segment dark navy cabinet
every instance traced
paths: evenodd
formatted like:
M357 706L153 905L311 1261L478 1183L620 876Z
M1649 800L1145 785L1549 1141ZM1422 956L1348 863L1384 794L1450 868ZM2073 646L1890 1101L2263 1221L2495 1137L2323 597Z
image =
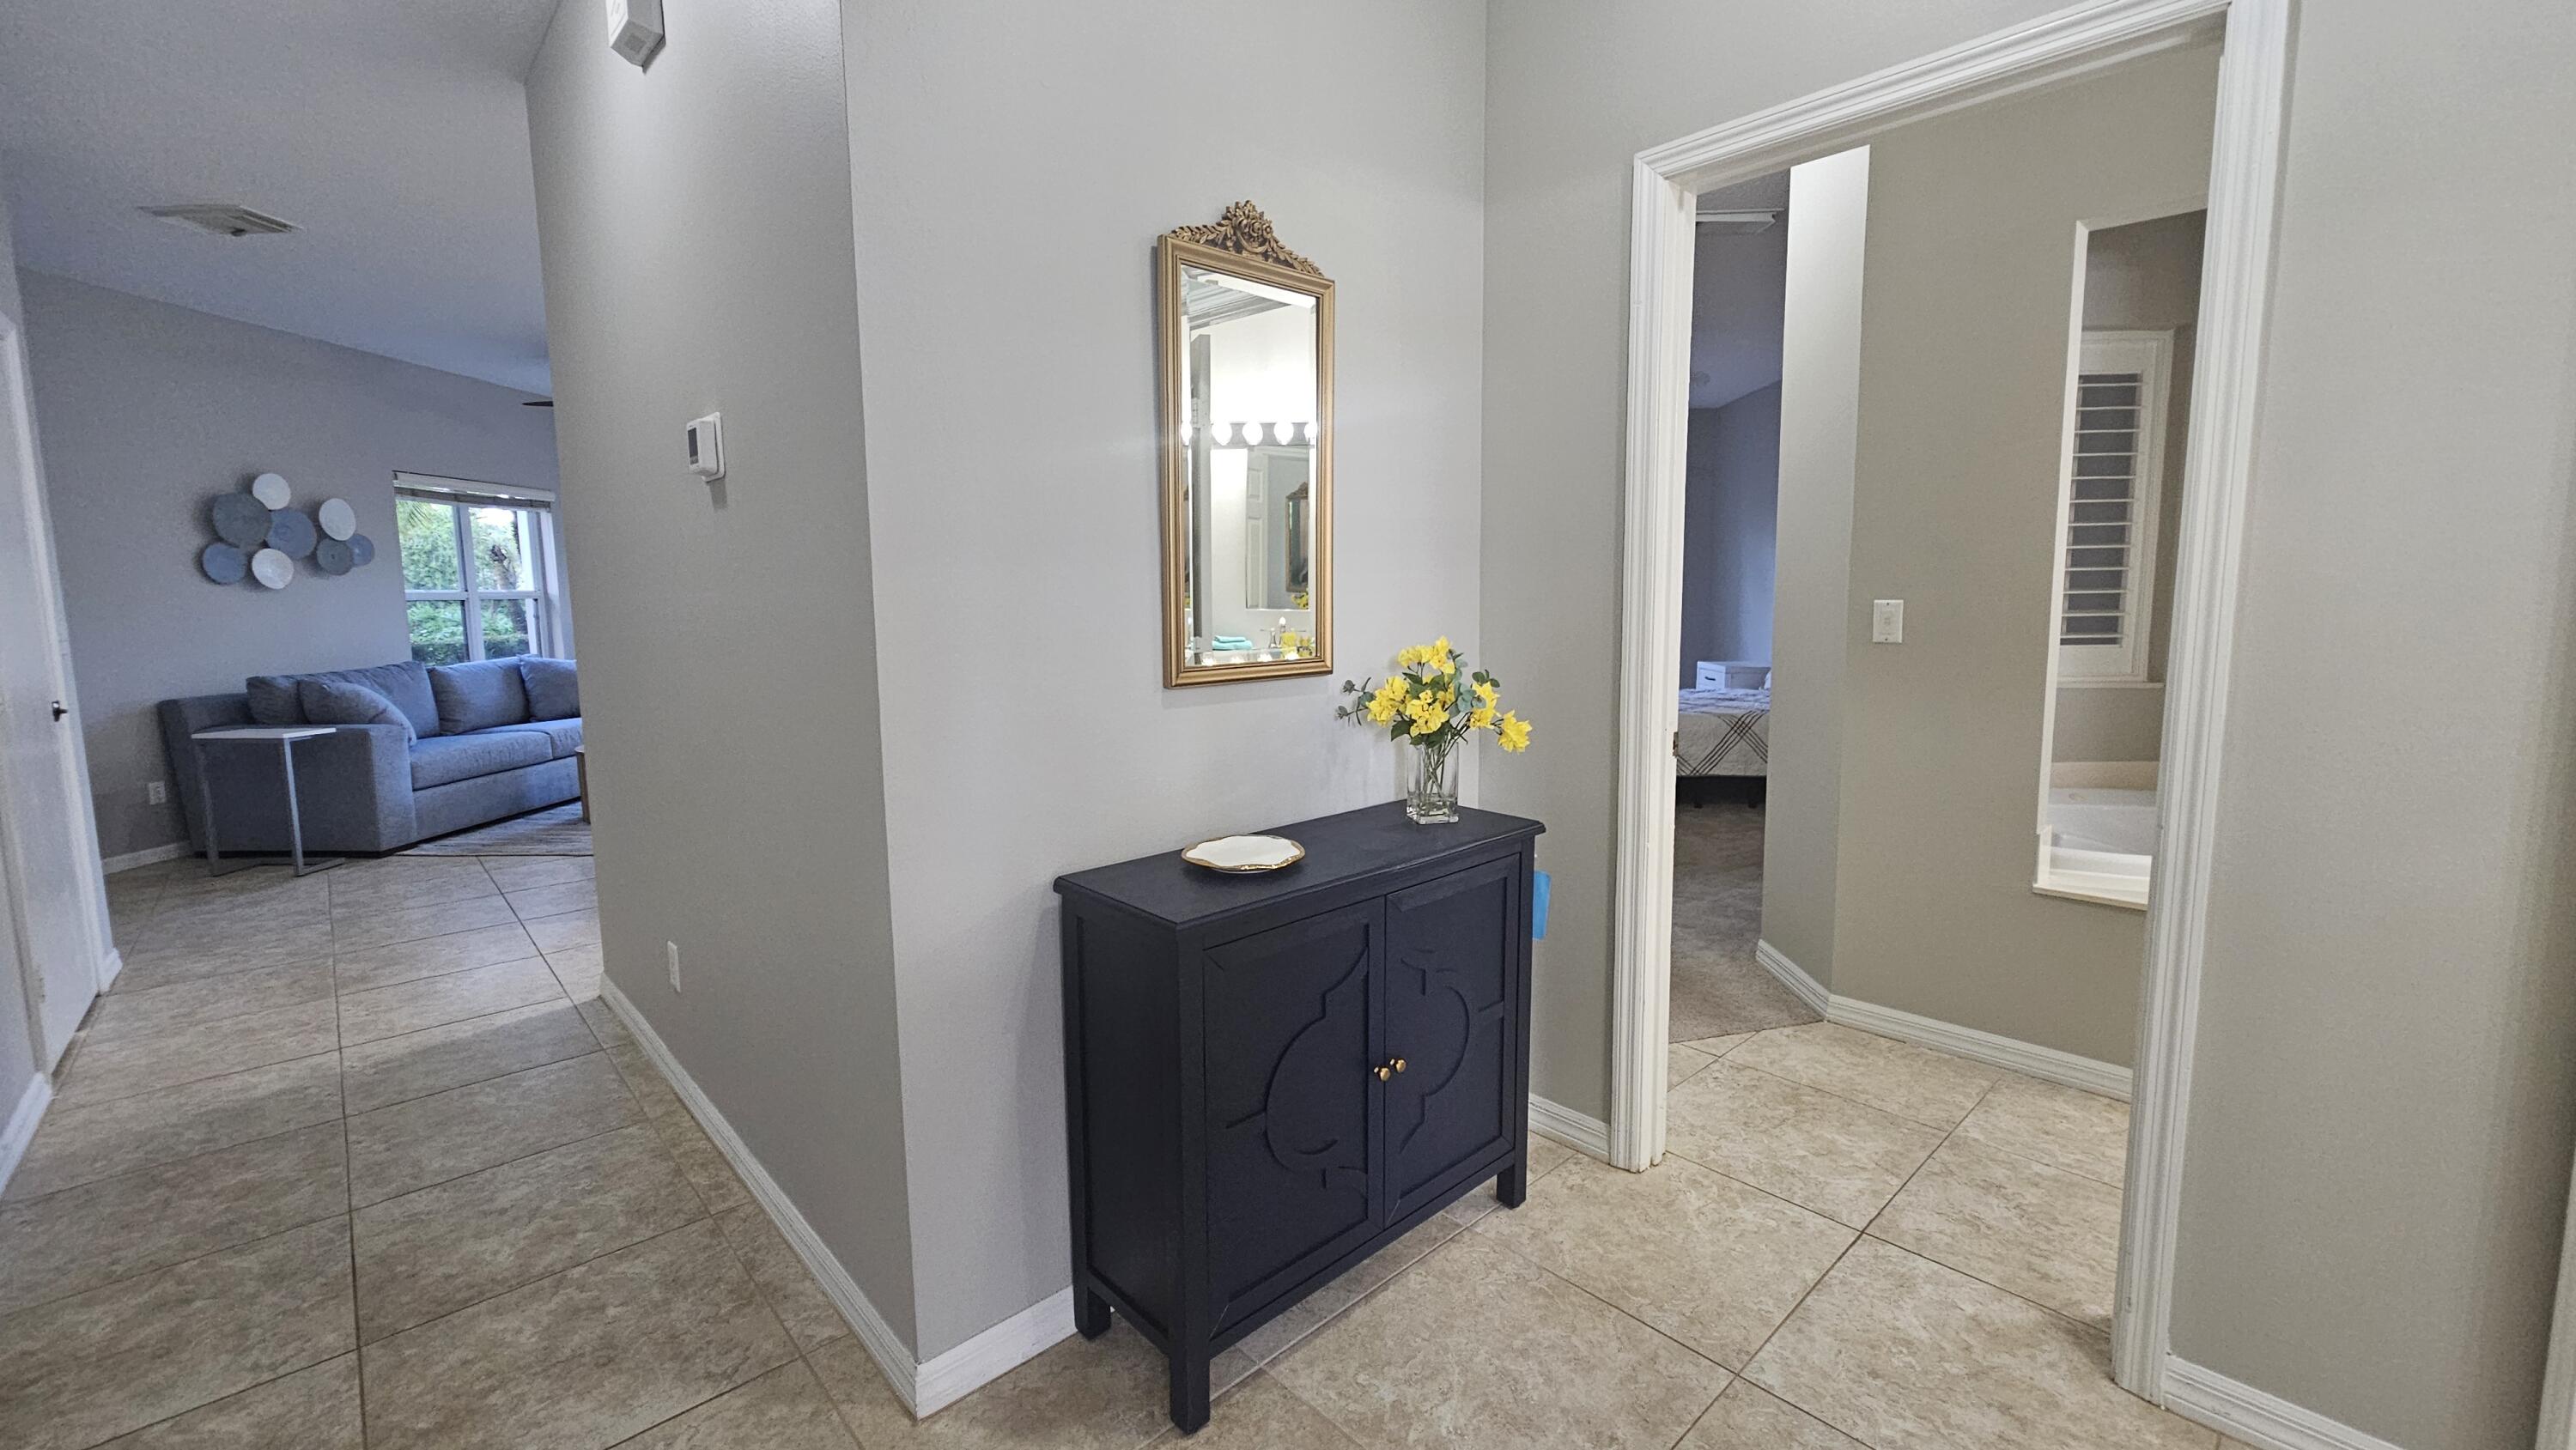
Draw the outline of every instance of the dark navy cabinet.
M1237 877L1205 871L1169 853L1060 877L1072 1267L1077 1324L1087 1336L1105 1332L1113 1308L1170 1357L1172 1420L1187 1431L1206 1422L1212 1356L1488 1179L1509 1207L1525 1196L1531 884L1537 821L1468 810L1456 825L1416 826L1392 803L1276 829L1306 847L1305 860L1278 872Z

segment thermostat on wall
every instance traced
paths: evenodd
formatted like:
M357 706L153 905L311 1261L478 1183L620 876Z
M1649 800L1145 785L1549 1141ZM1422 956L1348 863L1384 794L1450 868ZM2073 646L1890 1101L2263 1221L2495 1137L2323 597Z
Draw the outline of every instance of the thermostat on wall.
M688 468L694 474L709 482L721 479L725 473L721 435L721 412L695 419L686 425L685 436Z
M664 43L662 0L605 0L612 50L639 68L646 68Z

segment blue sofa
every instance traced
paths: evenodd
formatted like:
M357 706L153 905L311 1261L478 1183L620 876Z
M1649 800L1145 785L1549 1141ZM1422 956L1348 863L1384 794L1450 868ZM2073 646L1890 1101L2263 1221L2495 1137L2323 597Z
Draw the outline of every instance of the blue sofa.
M307 851L384 853L439 835L578 798L582 724L572 661L528 658L427 667L413 661L309 675L251 677L244 692L163 700L157 710L193 849L205 850L201 784L212 784L223 852L283 851L289 843L281 769L276 749L241 745L212 745L205 754L207 781L200 783L194 732L227 726L332 723L336 731L293 747L303 834ZM367 723L346 723L373 710Z

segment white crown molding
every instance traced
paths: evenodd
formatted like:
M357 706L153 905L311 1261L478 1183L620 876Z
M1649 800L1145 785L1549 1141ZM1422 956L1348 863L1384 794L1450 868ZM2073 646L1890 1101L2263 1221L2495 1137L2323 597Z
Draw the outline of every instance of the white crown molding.
M1074 1331L1070 1287L925 1362L916 1361L911 1351L644 1018L614 982L602 977L601 995L740 1177L874 1359L899 1398L918 1417L926 1417L1003 1374Z
M2394 1444L2180 1358L2169 1355L2164 1373L2165 1407L2196 1422L2215 1429L2258 1450L2404 1450Z
M5 1125L0 1127L0 1190L5 1190L33 1137L52 1098L53 1092L50 1077L42 1072L31 1075Z

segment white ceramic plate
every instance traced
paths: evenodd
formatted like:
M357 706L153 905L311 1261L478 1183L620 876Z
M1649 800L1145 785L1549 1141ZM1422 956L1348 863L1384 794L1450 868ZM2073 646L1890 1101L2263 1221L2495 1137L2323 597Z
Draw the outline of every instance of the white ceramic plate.
M1303 858L1305 853L1301 844L1286 838L1263 835L1234 835L1201 842L1185 849L1181 854L1184 860L1209 869L1232 873L1254 873L1280 869Z
M263 506L272 510L285 508L291 500L291 487L283 476L273 472L256 475L251 485L251 492Z
M294 572L293 561L286 553L274 548L264 548L257 551L251 558L251 571L258 583L272 590L285 588L292 580Z
M345 541L356 532L356 520L353 508L345 499L331 498L324 501L316 512L321 531L332 539Z

